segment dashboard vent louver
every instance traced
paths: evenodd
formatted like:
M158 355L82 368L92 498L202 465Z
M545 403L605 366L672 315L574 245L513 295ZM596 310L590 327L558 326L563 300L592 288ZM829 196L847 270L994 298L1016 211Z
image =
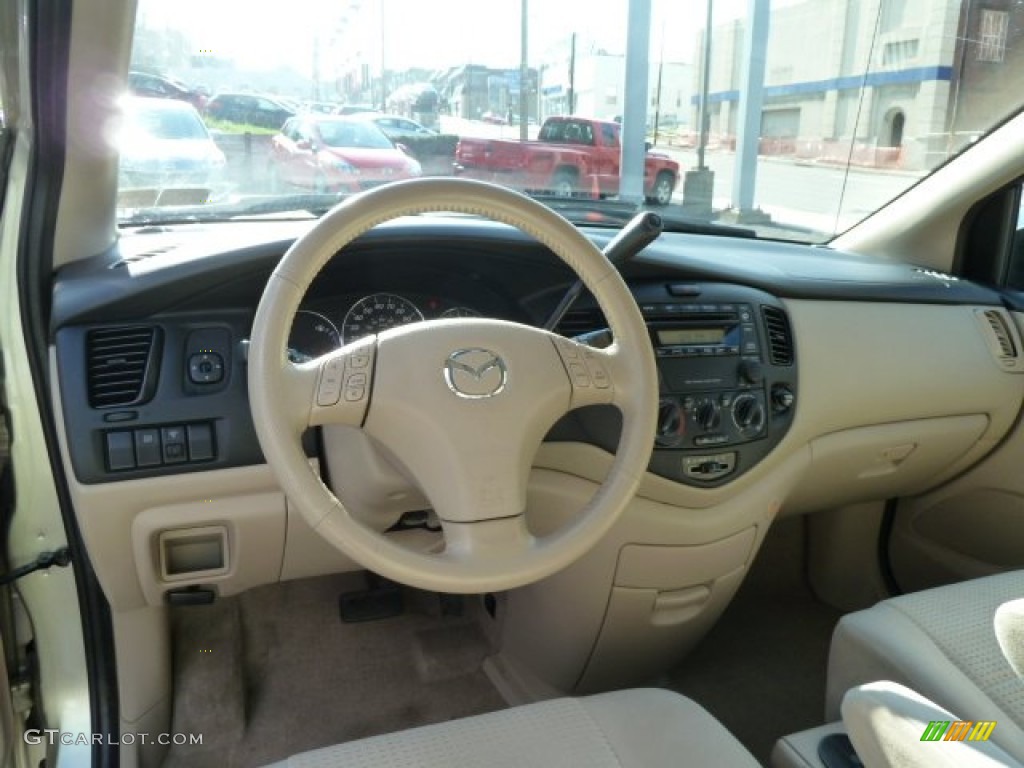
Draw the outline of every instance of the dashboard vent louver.
M94 408L103 408L136 404L143 399L151 365L156 338L156 329L152 327L134 326L89 330L87 337L87 362L89 403Z
M598 306L589 308L570 309L558 324L556 331L560 335L570 338L593 331L607 328L608 324Z
M770 306L762 306L761 309L767 335L769 359L772 365L781 366L791 366L794 361L794 354L791 330L788 318L783 310Z
M992 329L994 336L999 348L1001 357L1011 359L1017 357L1017 352L1013 340L1001 314L996 311L990 310L984 312L984 316L989 325Z

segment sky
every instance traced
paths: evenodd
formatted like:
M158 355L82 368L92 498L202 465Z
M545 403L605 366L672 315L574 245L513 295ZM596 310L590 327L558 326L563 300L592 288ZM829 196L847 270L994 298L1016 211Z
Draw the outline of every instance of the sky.
M251 0L140 0L140 16L149 27L174 27L187 34L199 52L234 59L239 67L250 69L272 69L288 65L307 75L312 67L314 40L319 36L323 46L332 26L340 26L339 48L365 47L366 56L379 63L382 38L388 70L400 70L415 66L431 69L474 63L498 67L519 66L521 0L281 0L280 7ZM566 50L571 33L577 32L578 49L592 45L612 53L624 53L628 0L528 0L530 37L528 47L531 66L557 50ZM704 24L706 0L652 0L651 51L664 51L666 61L691 61L697 34ZM714 24L744 14L748 0L714 0Z

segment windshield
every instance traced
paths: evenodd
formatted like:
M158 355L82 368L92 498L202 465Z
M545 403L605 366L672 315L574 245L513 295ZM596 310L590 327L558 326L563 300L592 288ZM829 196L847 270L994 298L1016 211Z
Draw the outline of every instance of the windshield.
M139 0L129 86L135 94L187 103L205 122L217 151L186 182L206 184L191 206L180 175L122 175L121 223L319 213L344 197L381 184L421 176L454 175L499 183L536 196L576 221L619 221L624 210L657 209L669 224L692 222L709 229L745 226L760 236L823 243L878 209L1021 108L1020 72L1024 71L1024 8L1017 3L958 0L689 0L561 0L557 4L514 0L471 0L293 0L286 10L239 0ZM191 113L153 111L142 121L147 132L162 138L204 137ZM393 150L385 158L317 151L320 146ZM351 122L305 119L325 115L360 115ZM140 184L154 188L148 197L139 193Z

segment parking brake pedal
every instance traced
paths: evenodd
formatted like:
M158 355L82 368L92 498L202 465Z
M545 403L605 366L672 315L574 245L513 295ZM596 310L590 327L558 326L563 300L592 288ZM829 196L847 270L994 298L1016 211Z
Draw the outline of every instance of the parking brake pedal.
M339 611L341 620L346 623L356 623L380 620L401 615L404 610L403 596L400 586L377 575L369 572L366 574L367 584L366 590L359 590L342 593L339 598Z

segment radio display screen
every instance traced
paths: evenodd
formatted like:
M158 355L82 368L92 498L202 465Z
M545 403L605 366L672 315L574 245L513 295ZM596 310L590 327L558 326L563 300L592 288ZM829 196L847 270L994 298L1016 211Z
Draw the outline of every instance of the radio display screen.
M656 330L659 346L695 345L702 344L722 344L726 334L726 328L718 327L716 328L688 328L660 329Z

